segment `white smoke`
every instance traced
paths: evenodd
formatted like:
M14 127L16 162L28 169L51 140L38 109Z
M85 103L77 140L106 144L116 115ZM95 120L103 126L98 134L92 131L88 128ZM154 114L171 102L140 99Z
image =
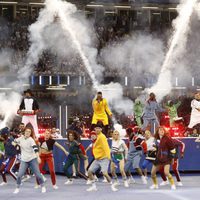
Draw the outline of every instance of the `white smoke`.
M182 58L180 57L183 55L186 48L187 41L188 37L188 34L190 30L190 17L191 17L195 7L198 0L182 0L180 4L177 8L178 13L179 15L178 16L173 22L174 31L169 42L169 48L162 66L160 75L159 75L157 83L154 86L147 90L147 92L152 92L156 93L157 99L159 102L165 95L169 94L172 88L171 74L173 69L177 66L179 62Z
M142 79L141 75L144 76L144 72L149 73L155 75L159 75L160 67L164 58L164 46L161 40L154 37L150 35L146 35L139 33L141 34L134 34L130 37L126 37L123 41L114 43L109 46L105 47L102 51L101 55L103 60L108 67L112 69L117 69L122 75L124 71L128 73L125 75L134 75L133 79L137 78Z
M122 86L118 83L115 83L111 82L110 84L104 85L99 85L99 90L102 91L104 97L108 100L109 104L113 110L120 114L124 113L127 115L133 114L132 113L133 103L130 99L123 97L123 90Z
M10 126L12 124L13 116L15 116L17 112L17 108L19 107L19 103L21 99L21 95L18 93L14 92L10 92L9 94L4 93L0 93L0 112L1 116L3 119L4 120L0 121L0 129L6 126Z

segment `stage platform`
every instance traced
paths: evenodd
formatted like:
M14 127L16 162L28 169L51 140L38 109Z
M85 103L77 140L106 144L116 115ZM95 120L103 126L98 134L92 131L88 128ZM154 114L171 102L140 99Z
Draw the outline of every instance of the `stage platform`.
M143 185L140 178L138 176L134 176L136 183L129 186L129 188L124 188L122 181L120 178L121 186L118 187L119 190L116 192L112 192L108 183L103 183L101 178L97 184L98 191L94 192L87 192L86 190L89 186L85 184L87 182L82 179L75 179L73 185L64 185L64 182L67 180L65 176L57 175L57 184L59 188L58 190L54 190L52 187L49 175L45 175L47 179L46 184L47 189L47 193L42 194L40 189L34 189L35 177L33 177L26 182L24 182L19 194L13 194L15 187L15 181L10 177L8 177L8 185L0 187L0 199L7 200L19 200L23 199L34 200L38 199L45 200L66 200L70 199L75 200L81 200L85 199L90 200L123 200L149 200L199 200L200 194L200 174L187 174L182 177L183 187L177 187L178 190L172 191L169 186L162 186L157 190L150 190L149 187L151 184L150 178L147 185ZM159 177L159 183L161 180Z

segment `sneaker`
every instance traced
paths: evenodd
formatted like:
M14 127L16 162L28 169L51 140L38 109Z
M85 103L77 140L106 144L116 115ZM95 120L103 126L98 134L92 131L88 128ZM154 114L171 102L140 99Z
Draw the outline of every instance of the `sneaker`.
M169 184L169 183L168 179L167 181L162 181L160 184L160 186L164 186Z
M41 190L42 193L46 193L46 187L44 185Z
M145 176L141 176L141 177L143 184L147 185L145 184L147 184L147 180L146 180Z
M101 182L106 183L108 182L106 178L104 177L103 181Z
M124 183L124 187L129 187L129 185L128 180L125 180Z
M97 176L95 175L94 174L94 178L97 183L99 181Z
M42 187L40 185L36 184L35 183L34 189L39 189L37 188Z
M86 183L86 185L88 185L92 184L92 181L88 179Z
M58 186L57 185L53 185L53 189L57 190L58 188Z
M31 178L29 175L28 175L24 176L24 178L22 180L22 182L25 182Z
M19 193L19 188L16 188L13 193L15 194Z
M176 190L176 187L174 183L172 186L171 184L171 190Z
M111 190L114 192L118 191L118 190L113 183L111 186Z
M120 186L120 184L119 180L115 180L117 181L114 181L113 185L116 186Z
M68 180L64 183L65 185L69 185L73 184L73 180L70 179Z
M2 182L0 185L1 186L7 185L7 182Z
M180 180L178 183L177 181L177 186L183 186L182 182Z
M47 180L47 178L42 174L43 181L46 182Z
M96 185L93 184L91 187L86 190L86 191L90 192L93 191L97 191L97 189Z
M152 189L158 189L158 185L152 184L154 185L150 186L150 189L154 190Z
M135 180L131 175L128 179L128 183L131 184L135 184L137 182Z

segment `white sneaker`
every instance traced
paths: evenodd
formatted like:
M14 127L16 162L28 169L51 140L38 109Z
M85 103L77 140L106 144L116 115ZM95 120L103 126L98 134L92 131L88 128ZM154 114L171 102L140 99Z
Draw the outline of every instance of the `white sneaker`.
M94 174L94 178L97 183L99 180L97 176L95 175Z
M29 175L25 175L25 176L22 180L22 182L25 182L31 178Z
M103 181L101 182L107 183L108 182L106 178L104 177Z
M88 172L86 170L85 175L88 176Z
M1 186L7 185L7 182L2 182L0 185Z
M69 185L73 184L73 180L70 179L68 180L64 183L65 185Z
M117 181L114 181L113 185L116 186L120 186L120 184L119 180L115 180Z
M158 189L158 185L152 184L154 185L150 186L150 189L154 190L152 189Z
M40 185L36 184L35 183L34 189L39 189L37 188L42 187Z
M46 182L47 180L47 178L42 174L43 181Z
M147 184L147 180L146 180L145 176L141 176L141 177L143 184L147 185L145 184Z
M113 183L111 186L111 190L114 192L118 191L118 190Z
M86 185L91 185L92 183L92 181L88 179L86 183Z
M43 186L41 191L42 193L46 193L46 188L47 187Z
M182 182L178 181L180 182L177 182L177 186L183 186Z
M172 186L171 184L171 190L176 190L176 187L174 183Z
M124 183L124 187L129 187L128 180L125 180Z
M131 176L128 180L128 183L131 184L135 184L136 183L135 179Z
M160 187L161 186L169 185L169 181L168 180L167 181L163 181L160 183Z
M97 189L96 185L92 185L91 187L86 190L86 191L90 192L93 191L97 191Z
M19 193L19 188L16 188L13 193L15 194Z
M57 190L59 187L57 185L53 185L53 189Z

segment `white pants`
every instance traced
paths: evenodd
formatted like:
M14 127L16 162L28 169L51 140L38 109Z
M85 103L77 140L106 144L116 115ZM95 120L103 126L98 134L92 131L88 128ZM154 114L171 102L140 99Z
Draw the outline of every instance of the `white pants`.
M22 117L22 123L26 124L24 125L26 126L29 122L33 127L33 129L36 137L38 138L39 136L38 128L37 119L37 115L25 115L23 116Z
M188 126L189 128L193 128L194 126L200 123L200 112L196 114L195 112L195 114L191 113L190 122Z

